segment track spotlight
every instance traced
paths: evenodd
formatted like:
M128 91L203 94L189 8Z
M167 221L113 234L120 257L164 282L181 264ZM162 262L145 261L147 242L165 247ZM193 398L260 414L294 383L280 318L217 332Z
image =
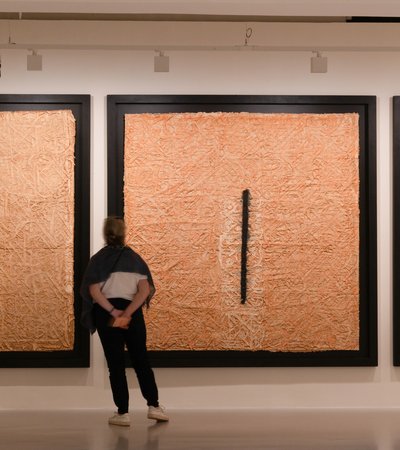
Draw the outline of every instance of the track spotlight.
M27 55L27 70L30 71L41 71L42 69L42 55L36 54L38 53L34 50L29 50L33 53L31 55Z
M163 52L159 50L158 55L154 55L154 72L169 72L169 56L165 56Z
M327 67L328 61L327 57L323 57L320 52L317 51L312 53L315 55L311 57L311 73L327 73Z

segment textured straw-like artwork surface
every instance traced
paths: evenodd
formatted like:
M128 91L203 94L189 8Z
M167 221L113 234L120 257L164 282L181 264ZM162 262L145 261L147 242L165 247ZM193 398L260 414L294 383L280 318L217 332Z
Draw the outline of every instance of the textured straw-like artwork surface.
M134 114L125 116L125 215L129 231L129 242L148 262L155 278L157 293L147 314L149 347L154 350L263 350L289 352L337 350L359 350L359 149L358 114L266 114L244 113L169 113L165 114ZM240 304L240 280L242 192L245 188L250 190L247 303Z
M19 111L21 112L0 112L0 327L0 351L38 351L69 350L73 348L74 340L73 279L74 182L74 161L75 119L70 111Z

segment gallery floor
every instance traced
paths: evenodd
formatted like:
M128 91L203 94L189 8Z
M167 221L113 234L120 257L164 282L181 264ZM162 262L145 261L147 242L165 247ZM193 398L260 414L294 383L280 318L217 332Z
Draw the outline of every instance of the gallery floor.
M400 409L382 411L360 410L294 410L186 411L170 411L170 422L157 424L147 419L144 411L133 411L132 416L132 425L128 428L107 425L108 411L28 411L24 412L10 411L0 411L0 450L184 450L206 449L211 450L230 449L251 450L256 449L275 450L400 450Z

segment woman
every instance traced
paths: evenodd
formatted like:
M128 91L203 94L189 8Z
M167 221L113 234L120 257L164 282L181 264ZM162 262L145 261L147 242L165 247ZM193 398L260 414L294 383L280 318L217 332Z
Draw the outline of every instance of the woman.
M169 421L168 416L158 402L158 391L153 372L148 360L146 345L146 330L142 307L146 302L148 306L155 289L149 268L143 259L129 247L125 245L125 225L122 219L112 217L105 219L103 231L106 246L92 257L86 270L81 289L83 301L82 323L93 332L97 329L107 361L113 398L118 410L109 420L110 425L130 426L129 407L129 392L126 378L124 353L126 346L139 382L141 392L148 404L148 418L160 421Z

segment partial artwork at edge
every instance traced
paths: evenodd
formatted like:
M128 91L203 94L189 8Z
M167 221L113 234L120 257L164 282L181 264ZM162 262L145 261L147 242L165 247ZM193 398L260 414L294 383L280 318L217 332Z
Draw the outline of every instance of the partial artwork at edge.
M90 139L90 95L0 95L0 170L2 175L0 183L0 346L0 367L87 367L89 363L89 336L79 323L80 309L79 286L83 271L89 259Z
M376 98L366 96L108 96L108 213L124 216L128 229L128 243L147 260L152 270L157 292L147 313L148 343L153 364L160 367L231 366L373 366L377 364L376 293Z

